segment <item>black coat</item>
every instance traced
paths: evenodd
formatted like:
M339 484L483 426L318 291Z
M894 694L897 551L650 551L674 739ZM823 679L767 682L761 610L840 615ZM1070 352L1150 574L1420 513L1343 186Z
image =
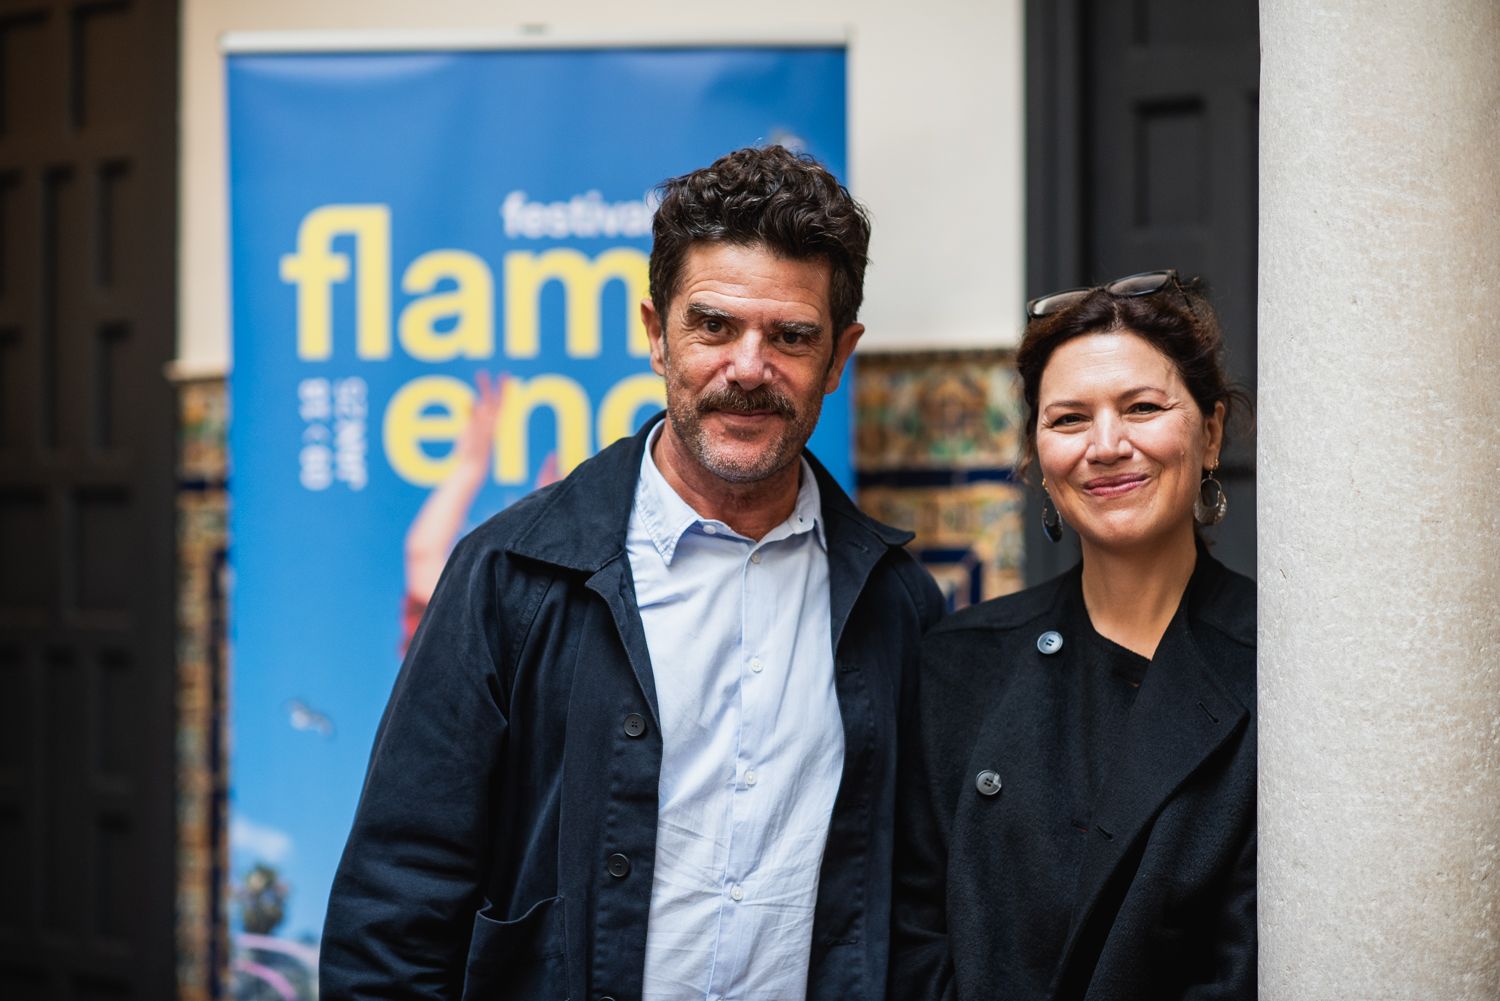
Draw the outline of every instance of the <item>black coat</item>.
M967 609L939 623L924 642L919 698L903 719L891 1001L1042 1001L1159 1001L1255 998L1256 990L1255 870L1256 855L1255 594L1253 582L1229 571L1200 549L1198 563L1179 608L1158 647L1114 743L1095 756L1104 765L1096 794L1059 787L1059 749L1071 741L1105 740L1068 699L1088 650L1066 610L1081 607L1080 568L1036 588ZM1025 866L1049 866L1048 879L1072 891L1062 899L1034 900L1018 889ZM1050 656L1038 648L1039 636L1052 629L1062 634L1063 646ZM975 779L985 769L997 773L1000 791L980 792ZM1082 800L1091 817L1066 813Z
M321 999L482 999L486 1001L629 1001L640 996L653 874L661 748L653 673L625 552L626 533L648 428L582 464L570 477L506 509L459 543L408 653L376 738L366 783L331 895L321 949ZM845 738L844 772L833 810L815 907L808 998L828 1001L881 997L887 972L897 710L914 678L921 632L943 611L934 582L900 546L911 537L863 516L815 461L826 532L836 689Z

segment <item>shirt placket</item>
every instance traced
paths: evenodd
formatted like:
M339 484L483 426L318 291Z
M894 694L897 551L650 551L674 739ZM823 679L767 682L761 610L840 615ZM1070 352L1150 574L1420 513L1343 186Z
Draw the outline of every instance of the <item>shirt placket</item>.
M761 779L756 766L763 747L765 689L771 680L770 627L775 616L770 606L774 600L769 575L763 567L766 556L764 542L748 547L741 569L739 699L740 703L739 738L734 762L731 848L723 885L720 950L726 962L719 962L707 995L710 1001L734 996L741 984L723 974L745 969L744 952L752 947L754 923L751 914L757 839L748 835L767 821L758 808L757 788Z

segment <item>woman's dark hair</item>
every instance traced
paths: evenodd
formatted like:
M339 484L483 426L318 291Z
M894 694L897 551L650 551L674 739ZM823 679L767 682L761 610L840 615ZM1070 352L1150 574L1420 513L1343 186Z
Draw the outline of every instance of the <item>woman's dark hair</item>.
M858 318L871 224L864 209L825 167L806 154L795 154L780 145L739 149L722 157L709 166L663 182L658 189L662 198L653 219L653 243L649 266L651 297L657 313L665 321L670 301L678 289L685 255L696 242L763 246L791 260L823 259L831 265L830 306L835 338Z
M1225 407L1225 442L1232 417L1244 412L1247 422L1252 407L1248 394L1230 382L1224 363L1224 342L1218 318L1197 280L1185 283L1174 280L1160 290L1147 295L1119 296L1098 288L1071 307L1028 321L1017 353L1016 364L1022 380L1026 414L1023 454L1017 473L1027 479L1035 460L1039 391L1043 372L1054 351L1069 340L1089 334L1126 331L1140 336L1172 361L1200 410L1208 416L1221 401Z

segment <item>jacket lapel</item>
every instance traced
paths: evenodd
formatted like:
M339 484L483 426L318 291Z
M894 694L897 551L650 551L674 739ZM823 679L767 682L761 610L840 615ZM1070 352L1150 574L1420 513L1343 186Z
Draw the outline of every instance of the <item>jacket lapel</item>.
M515 555L588 576L584 585L600 596L609 611L632 670L659 728L660 720L653 672L625 551L627 533L642 456L650 430L661 418L660 414L645 425L633 438L623 439L583 463L566 478L549 489L547 496L537 495L538 513L509 548Z
M809 453L804 453L815 473L823 508L824 528L827 540L830 589L831 638L836 659L845 625L872 570L891 547L903 545L914 537L912 533L892 528L870 518L858 509L817 460Z
M1189 624L1192 584L1161 641L1133 706L1114 768L1106 779L1094 816L1094 828L1081 865L1076 899L1080 902L1059 967L1059 975L1068 968L1076 945L1112 874L1145 834L1162 806L1192 772L1247 721L1248 710L1214 678L1214 671L1195 642Z
M633 672L650 708L654 722L660 729L660 715L650 658L642 621L635 598L626 560L623 556L608 563L589 578L585 585L601 597L609 609Z

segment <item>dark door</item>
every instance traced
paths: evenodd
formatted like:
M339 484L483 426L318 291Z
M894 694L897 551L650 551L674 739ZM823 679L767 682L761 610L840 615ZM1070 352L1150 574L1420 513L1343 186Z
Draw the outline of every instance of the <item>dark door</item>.
M174 350L177 4L160 0L11 0L0 14L0 999L159 1000L173 997L174 798L173 397L163 371Z
M1076 285L1096 284L1132 272L1168 267L1205 280L1227 336L1231 376L1254 397L1256 365L1256 272L1259 43L1255 0L1032 0L1027 4L1028 160L1028 296ZM1216 556L1246 575L1255 575L1255 497L1253 437L1241 424L1219 472L1231 505L1225 523L1209 532ZM1046 578L1077 559L1074 542L1052 546L1035 528L1040 512L1033 510L1027 535L1027 575L1030 582Z

